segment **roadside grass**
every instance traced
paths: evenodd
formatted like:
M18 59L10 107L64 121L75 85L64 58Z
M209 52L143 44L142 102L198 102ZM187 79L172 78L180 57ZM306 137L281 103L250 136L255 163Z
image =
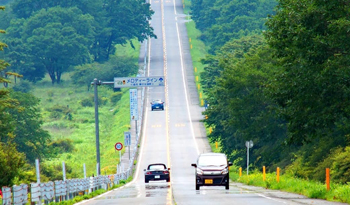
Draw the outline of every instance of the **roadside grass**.
M83 177L83 164L85 163L88 177L96 173L96 147L94 106L86 107L81 105L82 100L89 100L93 103L93 86L88 91L86 86L79 86L72 83L71 77L71 73L64 73L62 77L62 83L58 85L52 85L48 76L41 81L36 83L32 92L37 97L41 100L40 106L43 119L43 128L49 132L53 140L68 139L73 141L74 151L62 154L57 158L52 158L44 162L51 165L61 165L63 160L73 171L73 177ZM130 130L129 103L129 94L128 89L121 89L122 95L121 100L114 104L110 101L113 91L112 86L105 86L98 87L98 95L101 102L99 108L99 127L101 170L101 174L109 174L116 173L116 166L119 162L119 153L116 152L114 146L116 142L123 142L124 138L123 132ZM138 63L140 48L138 41L134 41L135 50L129 45L116 47L116 55L121 56L132 56L136 63ZM68 110L71 116L70 118L59 112L53 112L54 108L60 108ZM125 149L121 151L124 153Z
M203 92L202 86L200 84L201 79L200 74L200 73L204 71L204 67L205 67L200 61L208 54L207 49L205 45L200 39L201 33L195 26L195 22L191 19L190 21L186 23L187 32L189 39L189 43L192 48L190 48L190 51L192 59L193 67L195 72L195 76L196 84L198 92L198 96L200 97L200 102L206 98L206 96ZM190 10L189 10L191 3L192 2L188 0L184 0L184 13L188 15L189 15ZM202 102L200 106L203 106ZM190 19L190 16L187 18ZM199 84L199 89L198 87Z
M320 182L301 179L292 176L284 175L280 175L280 180L278 183L276 177L276 173L266 173L265 182L263 179L263 174L260 172L255 170L247 176L244 172L240 178L239 176L238 167L231 167L230 172L230 176L231 180L245 184L255 186L267 188L267 189L278 190L299 194L303 195L309 198L320 199L331 201L336 201L346 203L350 203L350 185L348 184L346 185L331 183L331 188L327 192L325 183Z

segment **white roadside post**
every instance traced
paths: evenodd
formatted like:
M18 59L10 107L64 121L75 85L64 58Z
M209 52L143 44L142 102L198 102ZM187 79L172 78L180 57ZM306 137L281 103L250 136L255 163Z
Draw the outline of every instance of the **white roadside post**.
M247 175L249 175L249 149L253 147L253 142L251 139L250 141L246 141L245 146L246 144L247 150Z
M66 181L66 175L65 162L62 162L62 169L63 177L63 181Z
M39 163L39 159L36 159L35 161L36 165L36 169L37 183L40 183L40 170Z
M36 170L37 182L40 188L40 168L39 159L37 159L35 160ZM39 205L43 204L41 202L41 198L42 198L40 195L38 205Z
M86 179L86 166L84 162L83 166L84 172L84 179Z
M63 160L62 164L62 168L63 178L64 183L67 183L65 182L66 180L66 174L65 163ZM66 191L67 189L66 194L64 198L66 199L64 200L68 200L69 198L69 193L67 188Z

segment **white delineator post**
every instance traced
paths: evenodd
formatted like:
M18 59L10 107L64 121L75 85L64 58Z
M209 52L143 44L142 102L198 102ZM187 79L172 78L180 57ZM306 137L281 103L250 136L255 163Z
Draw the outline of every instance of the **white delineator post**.
M247 150L247 175L249 175L249 149L253 147L253 142L251 139L250 141L246 141L245 146L246 144Z

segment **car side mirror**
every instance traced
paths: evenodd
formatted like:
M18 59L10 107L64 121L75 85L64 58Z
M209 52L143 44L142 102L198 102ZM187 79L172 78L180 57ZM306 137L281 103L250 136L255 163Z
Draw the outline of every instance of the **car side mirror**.
M228 165L231 166L234 164L232 162L228 162Z
M170 168L167 169L170 170Z
M146 169L143 170L146 171Z
M191 164L192 167L193 165L193 167L197 168L197 165L195 164Z

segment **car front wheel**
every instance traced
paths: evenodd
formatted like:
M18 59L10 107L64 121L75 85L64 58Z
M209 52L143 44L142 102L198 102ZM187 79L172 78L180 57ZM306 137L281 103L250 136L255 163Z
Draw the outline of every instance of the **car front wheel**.
M196 190L200 190L200 186L196 183Z
M229 182L227 182L225 186L226 190L229 190Z

